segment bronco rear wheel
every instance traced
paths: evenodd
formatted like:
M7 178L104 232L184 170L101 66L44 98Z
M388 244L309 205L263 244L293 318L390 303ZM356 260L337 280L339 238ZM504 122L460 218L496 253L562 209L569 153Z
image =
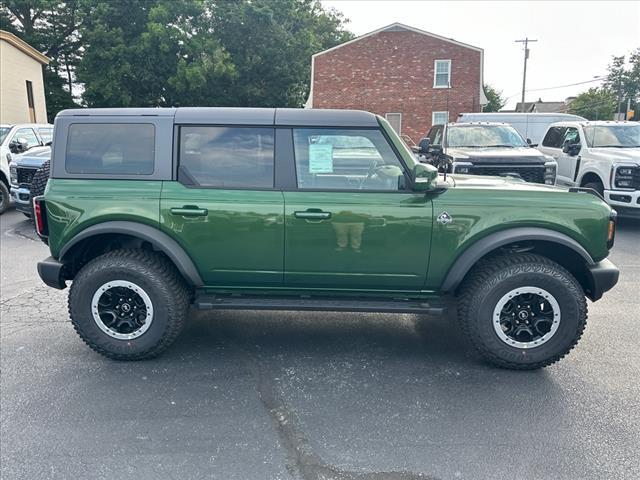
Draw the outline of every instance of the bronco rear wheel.
M498 366L515 369L534 369L550 365L564 356L576 345L586 326L587 308L583 290L574 277L563 267L545 257L535 254L521 253L493 257L482 262L471 271L460 288L458 313L461 326L469 341L484 359Z
M142 250L116 250L93 259L82 268L73 281L69 296L69 311L74 328L89 347L108 357L119 360L139 360L154 357L163 351L175 340L182 329L188 312L189 298L188 289L173 264L159 254Z

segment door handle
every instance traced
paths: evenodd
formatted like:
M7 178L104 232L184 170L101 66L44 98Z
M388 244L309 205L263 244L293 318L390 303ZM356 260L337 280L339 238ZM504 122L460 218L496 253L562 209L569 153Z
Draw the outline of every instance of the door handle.
M318 220L327 219L331 218L331 213L318 210L309 210L305 211L295 211L293 215L297 218L306 219Z
M208 210L204 208L200 208L195 206L186 206L179 208L171 208L170 210L171 214L179 216L187 217L206 216L208 215Z

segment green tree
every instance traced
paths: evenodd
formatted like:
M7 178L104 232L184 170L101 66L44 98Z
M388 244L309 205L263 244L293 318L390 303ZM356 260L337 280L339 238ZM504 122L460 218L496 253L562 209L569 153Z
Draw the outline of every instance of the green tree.
M43 69L45 93L49 121L52 121L59 110L76 106L73 96L74 69L79 59L80 40L78 35L79 13L79 0L62 1L58 0L4 0L0 5L0 28L12 32L51 59L51 63Z
M611 120L616 110L616 97L614 92L606 88L599 88L595 87L588 90L578 95L570 104L568 109L569 113L581 116L591 120Z
M497 112L503 108L507 101L502 97L502 91L500 91L490 85L486 84L484 86L484 91L488 101L487 105L484 105L483 112Z
M625 60L625 56L614 56L611 63L608 67L608 73L604 85L616 97L616 111L626 112L627 100L630 100L632 107L637 106L640 95L640 48L636 48L629 56L629 66L627 67Z
M212 27L236 67L237 77L227 85L231 103L238 106L259 106L298 107L304 104L309 91L311 55L353 38L352 34L345 29L345 19L337 12L324 10L318 0L283 0L257 1L241 0L232 2L220 1L208 1L212 14Z
M224 104L227 100L223 85L234 77L234 68L227 54L214 36L210 34L204 3L198 0L128 0L125 5L121 2L90 2L85 9L82 32L84 53L77 70L77 77L84 87L83 97L88 106L101 107L140 107Z

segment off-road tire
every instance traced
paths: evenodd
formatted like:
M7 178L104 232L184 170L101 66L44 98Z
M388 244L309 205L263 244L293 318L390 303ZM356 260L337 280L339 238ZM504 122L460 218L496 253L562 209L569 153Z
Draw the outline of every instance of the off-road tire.
M111 251L92 260L82 267L75 277L70 289L68 304L69 312L74 328L84 342L95 351L107 357L117 360L141 360L155 357L171 345L183 329L188 312L190 295L189 290L180 274L171 262L159 254L143 250L123 250ZM101 330L92 315L91 304L95 292L104 284L116 280L123 280L132 282L141 287L149 297L153 306L153 318L148 330L136 338L128 340L114 338Z
M2 179L0 179L0 214L4 213L10 205L10 192L8 187Z
M588 188L592 189L597 192L600 196L604 198L604 188L603 184L599 181L594 181L596 182L590 182L585 184L583 188Z
M587 308L584 292L579 283L565 268L545 257L535 254L521 253L495 256L482 261L467 275L458 292L458 315L461 328L468 341L485 360L499 367L522 370L530 370L548 366L563 358L578 342L586 326ZM511 346L499 338L493 326L494 309L501 297L510 291L525 286L531 286L544 289L555 297L560 307L561 317L556 333L545 343L531 348L519 348Z

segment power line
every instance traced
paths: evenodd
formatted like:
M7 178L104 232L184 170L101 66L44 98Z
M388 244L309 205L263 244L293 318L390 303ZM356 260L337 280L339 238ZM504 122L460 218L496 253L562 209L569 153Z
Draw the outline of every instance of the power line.
M539 91L550 90L562 88L573 86L590 83L600 81L606 78L606 76L601 76L588 80L574 83L563 85L533 89L526 90L526 92L534 92ZM507 100L519 94L520 93L516 93L509 96L504 99Z

